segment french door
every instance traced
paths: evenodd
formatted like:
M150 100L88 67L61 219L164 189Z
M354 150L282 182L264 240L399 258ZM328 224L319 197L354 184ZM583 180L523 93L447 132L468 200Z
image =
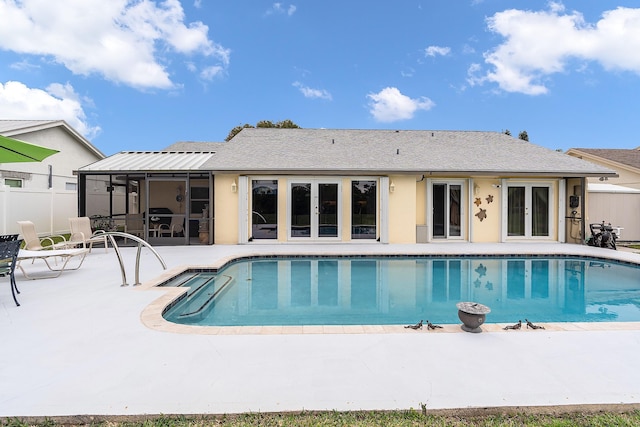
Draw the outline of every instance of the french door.
M289 181L288 204L289 208L288 217L288 238L293 239L336 239L340 237L341 221L341 204L340 199L341 185L339 180L317 179L302 179Z
M507 202L506 206L507 212L507 237L547 238L551 236L552 203L551 202L551 185L543 184L510 184L507 188Z

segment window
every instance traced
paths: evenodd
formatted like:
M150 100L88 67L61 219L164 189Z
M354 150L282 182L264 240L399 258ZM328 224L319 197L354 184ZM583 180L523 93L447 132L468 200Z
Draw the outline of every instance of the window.
M65 185L65 190L70 191L77 191L77 183L73 182L66 182Z
M6 178L4 180L4 185L15 188L21 188L23 187L23 183L22 179Z

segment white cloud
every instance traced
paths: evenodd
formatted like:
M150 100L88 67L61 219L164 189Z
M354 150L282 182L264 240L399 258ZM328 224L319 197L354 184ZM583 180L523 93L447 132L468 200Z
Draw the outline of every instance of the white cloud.
M293 86L297 87L303 95L307 98L332 100L331 94L327 91L323 89L314 89L304 85L297 81L293 83Z
M226 67L229 62L230 51L208 39L208 27L201 22L185 23L185 15L179 0L165 0L161 2L150 0L68 0L63 7L48 0L0 0L0 14L4 21L13 24L0 26L0 49L8 50L23 54L50 56L75 74L84 75L98 74L109 80L138 88L156 88L169 89L175 87L162 55L173 53L188 55L200 55L208 62L215 61L217 65Z
M417 110L428 110L434 107L435 103L428 98L424 97L418 99L414 99L402 94L396 87L386 87L378 93L370 94L366 96L371 100L369 104L371 114L377 121L384 122L390 122L411 119Z
M271 8L267 10L266 15L283 14L285 14L289 16L292 16L295 12L297 8L295 5L290 5L286 7L281 3L279 2L275 2L277 3L273 3Z
M552 2L548 11L527 11L512 9L497 13L488 19L488 26L490 30L504 37L505 41L494 49L484 54L486 64L490 65L490 70L483 75L470 80L471 84L479 84L487 81L497 83L502 90L533 95L548 93L545 81L551 74L565 72L570 60L575 60L598 63L607 70L631 71L640 74L640 56L634 53L640 51L640 9L620 7L603 13L602 18L595 24L586 23L582 14L576 11L567 14L562 3Z
M201 70L200 75L201 78L208 81L212 80L217 76L222 75L225 71L224 67L219 66L209 66Z
M425 49L425 55L433 57L437 55L445 56L449 54L451 50L449 47L434 46L430 46Z
M9 81L4 84L0 83L0 117L5 119L24 120L64 120L81 134L90 139L96 136L100 131L99 127L89 125L82 104L82 100L86 103L91 101L81 99L70 84L53 83L44 90L35 88L30 88L21 82Z

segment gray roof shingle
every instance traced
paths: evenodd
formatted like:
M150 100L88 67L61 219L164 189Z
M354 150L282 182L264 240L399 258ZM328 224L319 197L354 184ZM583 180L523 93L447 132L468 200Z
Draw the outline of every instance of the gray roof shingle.
M415 131L375 130L246 128L226 144L225 148L204 164L203 168L222 171L280 172L330 172L357 173L376 172L401 173L430 172L448 174L519 174L561 175L566 176L592 174L600 175L615 172L609 169L497 132L467 131Z
M150 153L123 152L79 170L83 171L171 170L195 170L219 172L320 174L421 173L430 172L441 175L462 175L597 176L616 176L613 170L497 132L469 131L447 131L312 129L245 128L227 143L211 142L182 142L171 145L169 149L184 152L200 152L207 155L187 162L180 161L186 155L174 152L173 156L154 156Z

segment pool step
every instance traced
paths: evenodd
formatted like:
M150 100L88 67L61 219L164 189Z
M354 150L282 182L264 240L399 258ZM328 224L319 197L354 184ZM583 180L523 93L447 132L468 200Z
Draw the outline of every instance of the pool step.
M184 307L183 314L180 315L180 318L186 318L200 315L206 308L210 306L217 296L221 294L228 286L233 281L233 277L225 275L219 277L224 281L219 285L216 283L211 287L204 283L198 288L198 291L191 294L194 296L190 301L188 296L186 303L188 305ZM213 289L213 291L203 292L198 292L202 289ZM215 279L216 278L211 278L208 282ZM195 306L191 310L190 306Z

